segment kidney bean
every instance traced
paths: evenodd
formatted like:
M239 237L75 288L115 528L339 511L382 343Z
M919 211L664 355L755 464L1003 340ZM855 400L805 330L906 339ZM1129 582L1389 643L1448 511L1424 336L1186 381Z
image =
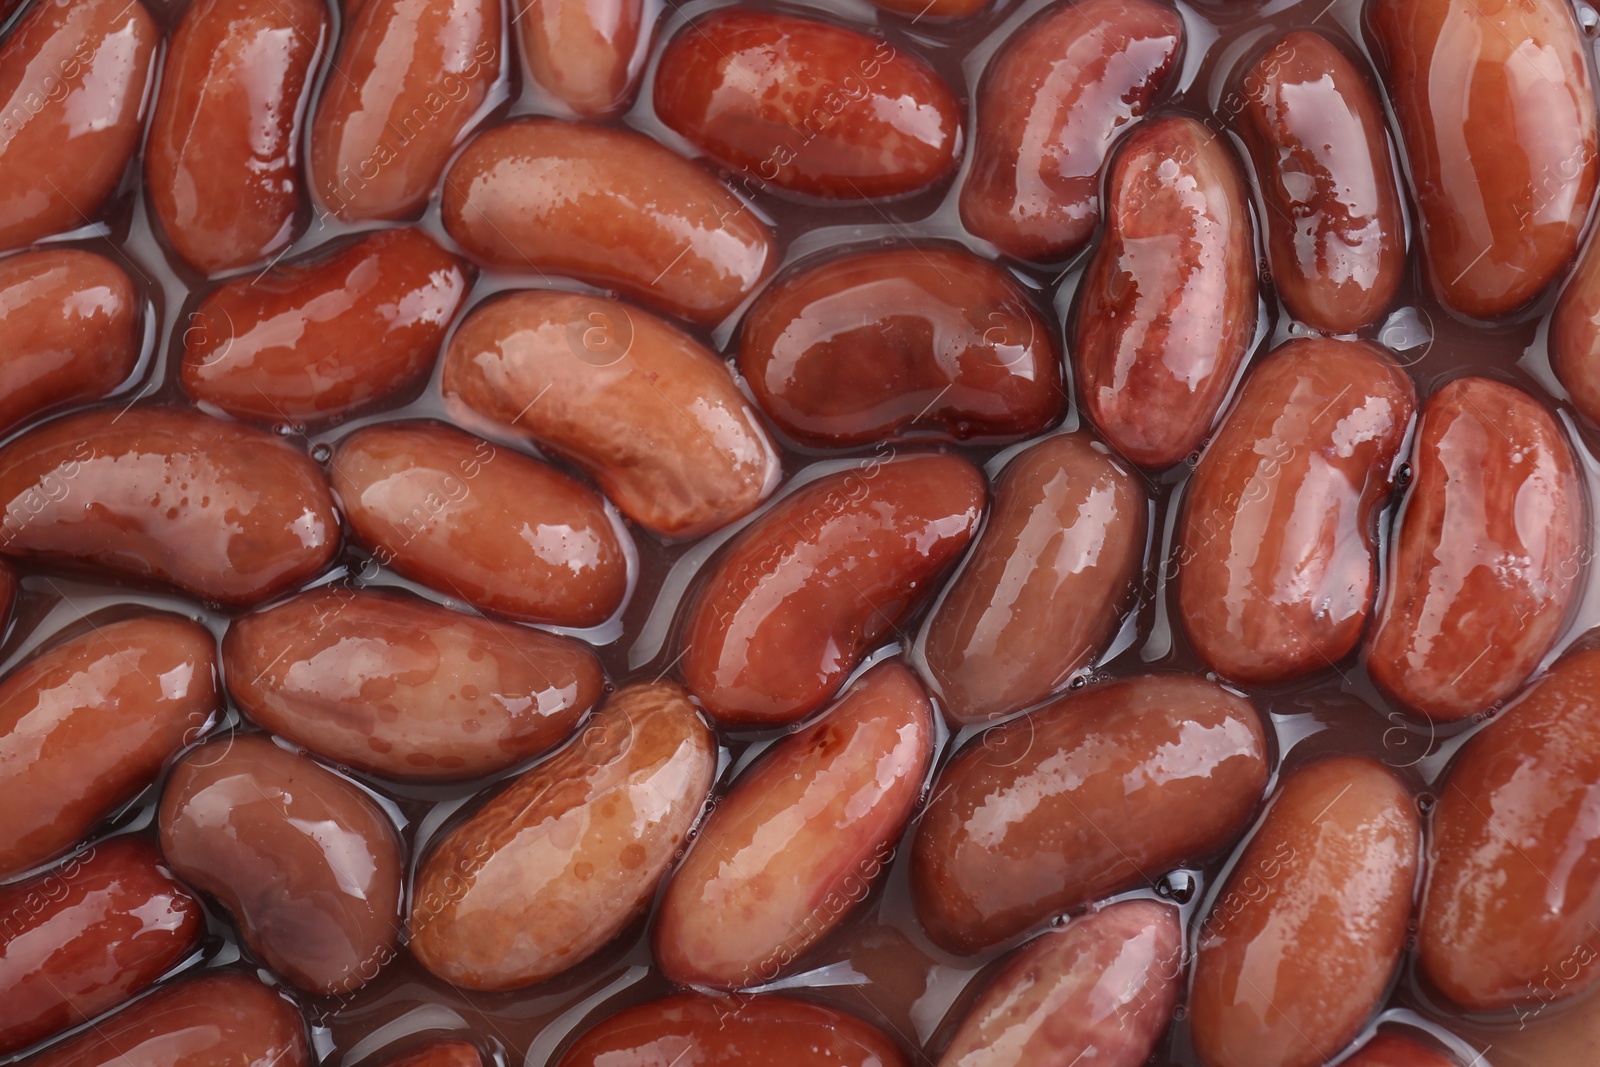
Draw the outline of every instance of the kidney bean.
M1600 652L1591 648L1566 657L1463 748L1442 784L1429 850L1431 876L1425 896L1418 941L1421 972L1450 999L1471 1010L1492 1011L1526 1003L1543 1004L1578 994L1600 980L1600 934L1600 843L1587 827L1587 812L1600 795Z
M742 201L705 171L644 136L625 130L533 119L505 123L473 138L447 174L441 209L446 230L474 257L495 267L567 274L603 287L612 287L670 313L707 326L727 317L764 280L777 259L771 231Z
M1268 208L1264 213L1273 285L1292 314L1315 329L1350 334L1382 316L1393 301L1406 267L1405 221L1381 105L1365 73L1334 44L1314 31L1298 30L1282 36L1260 56L1244 78L1237 127L1254 163L1257 182Z
M825 447L901 438L906 432L932 430L947 438L1021 438L1040 432L1060 419L1066 400L1061 360L1048 325L1019 286L1004 271L961 251L931 247L868 252L832 260L790 277L758 299L743 327L737 363L757 402L786 434L804 443Z
M1014 257L1030 260L1062 260L1072 255L1092 237L1099 218L1100 169L1113 143L1127 127L1163 98L1184 41L1183 22L1175 10L1153 0L1083 0L1052 5L1013 33L985 73L979 92L973 163L960 194L960 215L968 230Z
M1600 422L1600 247L1591 242L1557 301L1549 325L1548 342L1551 367L1578 411L1592 422Z
M1422 244L1433 287L1445 304L1467 316L1491 319L1533 300L1567 264L1574 252L1596 188L1596 109L1581 35L1570 5L1559 0L1530 0L1486 10L1467 0L1376 0L1367 13L1372 34L1386 65L1386 80L1409 162L1410 178L1420 217Z
M56 640L0 681L0 876L16 873L62 854L111 812L153 782L167 756L206 731L220 705L214 640L205 628L190 620L166 614L146 614L111 622L102 620L85 631Z
M1183 863L1204 860L1235 838L1261 797L1267 778L1267 747L1260 716L1247 700L1195 675L1157 674L1097 685L989 730L969 744L943 769L916 834L912 858L913 903L929 938L950 951L968 953L1001 942L1047 919L1146 881ZM1174 764L1170 754L1181 749L1185 759Z
M1529 677L1563 628L1587 546L1585 508L1573 455L1558 424L1540 402L1512 386L1482 378L1462 378L1439 388L1423 407L1411 461L1414 472L1390 549L1389 578L1367 646L1367 668L1377 684L1413 710L1441 722L1467 717L1508 697Z
M895 661L877 665L849 688L826 715L799 733L782 740L738 781L712 814L662 896L654 931L654 956L667 977L681 985L733 989L769 983L842 922L865 897L890 858L916 804L934 752L932 706L911 672Z
M1015 1067L1022 1064L1057 1065L1087 1059L1107 1067L1142 1067L1169 1024L1180 993L1183 970L1183 933L1176 909L1147 899L1115 903L1034 939L1012 956L971 1008L939 1062L940 1067Z
M379 563L484 609L525 621L577 626L598 625L617 611L627 594L629 553L626 534L592 489L540 462L435 422L380 423L357 431L340 443L330 464L332 484L356 538L372 548Z
M280 593L322 570L338 548L339 528L329 490L317 467L306 456L268 433L182 409L144 406L121 410L99 409L62 418L28 432L0 449L0 550L21 558L95 566L123 574L165 582L199 596L229 604L248 604Z
M765 11L722 9L698 19L667 44L656 67L654 104L661 121L721 163L790 192L835 199L863 199L907 194L935 183L955 169L961 138L961 108L939 76L919 58L899 51L885 39L819 21Z
M1414 1039L1397 1033L1380 1031L1355 1054L1341 1063L1341 1067L1461 1067L1456 1059Z
M1417 872L1420 826L1415 804L1405 786L1384 766L1366 757L1341 756L1319 760L1286 776L1261 825L1245 847L1199 930L1190 1009L1193 1042L1203 1064L1212 1067L1319 1067L1354 1039L1380 1004L1405 947Z
M1187 492L1176 555L1179 617L1194 649L1208 666L1225 677L1247 684L1274 684L1334 665L1357 646L1377 588L1377 519L1392 487L1392 476L1417 403L1411 381L1383 350L1364 342L1306 338L1287 342L1251 371L1235 405L1197 464Z
M454 336L447 352L441 389L465 418L482 417L500 430L518 432L565 455L589 471L625 515L657 533L683 538L709 532L749 513L774 490L781 473L777 453L760 420L720 360L697 341L655 316L612 300L556 291L525 291L476 308Z
M315 994L349 993L367 983L397 952L404 861L397 831L377 802L351 782L260 735L226 735L195 748L173 768L157 813L162 851L177 874L194 887L217 898L238 923L244 942L267 964L297 986Z
M17 247L90 223L120 183L139 144L159 28L139 0L40 0L20 19L0 50L0 115L6 116L0 143L0 249Z
M173 35L145 155L146 188L152 210L175 253L201 273L212 274L261 262L289 245L307 204L300 176L299 146L314 61L321 57L328 31L328 10L323 0L198 0L186 9Z
M589 958L647 910L659 882L683 846L714 782L718 759L716 742L680 686L662 682L631 685L615 693L571 744L526 774L448 833L424 860L416 881L409 924L411 951L428 969L456 986L481 990L511 989L539 982Z
M331 588L311 591L275 607L240 618L231 625L222 647L229 690L242 710L261 725L329 759L399 779L452 780L485 776L537 755L567 736L601 695L605 679L595 655L581 642L524 627L508 626L441 608L416 598L374 591Z
M906 0L871 0L875 7L902 15L914 16L913 21L964 18L976 14L988 5L988 0Z
M0 396L0 434L64 404L104 397L132 375L139 358L141 301L128 274L105 257L72 249L50 249L23 253L0 260L0 373L7 384Z
M837 1009L780 995L714 997L696 993L685 993L634 1006L607 1018L584 1034L558 1061L558 1067L602 1067L614 1063L669 1063L677 1056L700 1067L739 1067L757 1061L776 1067L907 1067L907 1060L891 1039L874 1027Z
M225 283L207 295L189 316L179 380L190 397L240 418L270 422L316 422L348 416L421 389L438 357L446 330L462 304L476 272L417 229L398 228L367 235L334 251Z
M1143 123L1127 136L1112 164L1107 184L1107 219L1103 235L1080 283L1071 347L1084 410L1116 448L1137 464L1157 468L1172 465L1200 446L1253 341L1257 311L1255 255L1246 189L1225 142L1192 118L1170 117Z
M729 725L776 725L796 721L821 707L872 647L904 620L928 588L962 554L978 523L986 499L982 473L955 456L927 454L885 459L874 457L853 468L825 475L791 493L734 538L710 566L689 606L683 633L682 678L715 719Z
M199 946L205 920L199 903L161 868L158 852L143 840L121 837L97 845L62 866L0 889L0 1052L13 1052L112 1008L154 982Z
M432 1043L411 1052L384 1062L384 1067L483 1067L484 1059L477 1047L466 1041L452 1040Z
M454 149L488 102L501 76L502 3L498 0L366 0L349 11L334 68L341 75L327 78L313 121L309 145L309 170L316 193L326 210L345 220L414 218L428 202Z
M1038 702L1064 686L1071 676L1106 649L1132 600L1147 535L1147 496L1138 482L1085 433L1048 437L1015 456L999 476L992 512L968 560L926 622L920 642L927 676L951 724L981 723Z
M28 1067L218 1067L223 1064L270 1065L274 1067L307 1067L309 1054L304 1021L294 1006L273 989L244 974L214 972L168 986L30 1061Z
M654 13L647 15L644 0L541 0L514 20L519 26L523 53L533 82L580 117L603 120L626 110L636 95L644 60L640 46L648 36Z

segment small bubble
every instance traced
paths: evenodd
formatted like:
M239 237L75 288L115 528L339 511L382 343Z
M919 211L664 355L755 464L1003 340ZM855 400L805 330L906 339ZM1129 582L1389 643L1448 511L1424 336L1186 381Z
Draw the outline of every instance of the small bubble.
M1395 484L1397 488L1405 488L1411 481L1413 474L1411 465L1408 463L1403 463L1399 468L1395 477Z
M1193 898L1196 888L1193 875L1186 871L1169 872L1156 884L1156 891L1158 895L1182 905L1187 903Z
M1179 1004L1174 1010L1173 1015L1173 1020L1180 1022L1187 1018L1187 1009L1186 1005Z
M1437 803L1437 798L1429 793L1422 793L1416 797L1416 805L1419 812L1424 816L1428 816L1434 809Z
M324 443L315 446L311 452L312 457L316 462L324 464L328 463L332 455L332 447Z
M279 436L284 437L292 436L294 432L294 427L289 422L281 422L273 426L273 432Z

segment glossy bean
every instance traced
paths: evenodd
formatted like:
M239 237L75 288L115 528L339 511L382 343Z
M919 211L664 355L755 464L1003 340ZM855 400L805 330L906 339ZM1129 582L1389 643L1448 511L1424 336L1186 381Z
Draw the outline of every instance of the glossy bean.
M925 592L965 549L982 513L986 492L981 472L954 456L929 454L868 460L856 467L824 475L788 495L733 539L707 568L698 591L689 602L683 635L682 678L711 714L722 723L773 725L796 721L823 705L870 649L905 618Z
M605 119L627 109L636 94L645 59L640 46L647 43L655 12L647 9L647 0L542 0L516 18L528 71L534 84L584 119Z
M1457 1059L1411 1037L1395 1032L1381 1031L1349 1058L1341 1062L1341 1067L1461 1067Z
M467 1041L450 1040L431 1043L423 1047L397 1057L384 1061L384 1067L483 1067L484 1059L479 1049Z

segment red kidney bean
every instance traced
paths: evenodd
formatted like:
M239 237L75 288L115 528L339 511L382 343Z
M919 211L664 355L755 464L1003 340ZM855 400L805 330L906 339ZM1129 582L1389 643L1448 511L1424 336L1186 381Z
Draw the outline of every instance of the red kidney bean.
M238 923L244 942L267 964L297 986L317 995L347 993L367 983L397 952L404 859L397 831L377 802L351 782L260 735L226 735L195 748L172 769L157 814L162 851L177 874L194 887L217 898Z
M1013 33L986 72L979 91L973 163L960 194L960 215L968 230L1014 257L1030 260L1060 260L1069 257L1091 239L1099 219L1100 169L1116 138L1164 95L1184 41L1183 22L1175 10L1153 0L1081 0L1054 4Z
M237 605L260 601L296 585L323 569L338 548L339 528L328 487L316 465L303 454L268 433L183 409L141 406L122 410L100 409L65 417L26 433L0 449L0 550L21 558L100 567L118 573L165 582L204 598Z
M601 695L605 679L595 655L580 642L524 627L509 626L442 608L416 598L374 591L331 588L311 591L275 607L240 618L231 625L222 646L229 691L242 710L261 725L329 759L400 780L455 780L489 775L545 751L567 736Z
M961 138L961 109L954 96L929 66L883 39L823 22L765 11L729 8L701 17L667 44L656 68L654 106L663 123L722 163L785 190L824 198L855 199L896 196L923 189L948 175L956 166Z
M139 359L141 302L129 276L111 261L96 254L68 249L49 249L18 254L0 261L0 373L7 384L0 396L0 434L66 403L102 398L131 376Z
M818 478L787 496L733 539L707 569L699 590L690 602L683 634L682 678L715 719L729 725L776 725L795 721L815 711L834 693L867 652L906 617L928 587L961 555L979 522L986 496L982 473L956 456L930 454L868 461Z
M870 0L876 7L899 14L914 16L912 21L963 18L976 14L988 5L989 0Z
M1557 302L1549 324L1548 342L1549 356L1552 369L1579 412L1592 422L1600 423L1600 247L1591 241Z
M669 978L681 985L730 989L769 983L842 922L862 901L889 860L915 806L934 753L933 711L911 671L893 661L872 667L817 723L779 742L740 778L714 811L668 885L658 908L653 943L656 960Z
M395 1058L384 1061L384 1067L483 1067L484 1059L478 1048L467 1041L452 1040L434 1043Z
M416 880L409 926L411 951L427 968L454 985L479 990L504 990L533 984L577 964L595 953L647 910L662 877L684 845L711 789L717 769L717 743L680 686L660 682L633 685L616 692L570 745L525 775L446 834L424 861Z
M1387 68L1386 81L1407 153L1412 187L1420 216L1422 245L1434 289L1449 307L1476 319L1505 314L1532 300L1563 270L1573 255L1596 188L1596 109L1583 39L1570 5L1560 0L1532 0L1485 9L1469 0L1375 0L1368 12L1370 29Z
M315 59L321 58L328 31L328 10L323 0L197 0L186 9L171 42L145 156L146 188L152 211L176 254L199 272L213 274L263 261L289 245L308 202L300 178L300 141Z
M254 978L234 973L214 973L171 985L30 1061L29 1067L221 1067L228 1064L244 1064L253 1067L307 1067L310 1055L304 1021L294 1006L271 988Z
M309 172L322 207L343 220L412 218L426 206L456 145L488 102L501 74L502 5L500 0L367 0L348 10L339 52L318 103L309 141Z
M1253 161L1258 185L1269 209L1264 214L1273 285L1292 314L1315 329L1350 334L1381 317L1393 301L1406 268L1405 221L1381 105L1365 72L1324 36L1299 29L1278 39L1254 64L1244 78L1238 128Z
M1340 756L1321 760L1289 773L1199 929L1190 1006L1192 1037L1201 1061L1209 1067L1320 1067L1354 1039L1380 1004L1405 948L1417 872L1421 825L1409 791L1387 768L1365 757Z
M145 614L117 621L96 623L84 632L56 640L0 681L0 876L16 873L62 854L112 811L151 784L168 755L201 736L222 704L216 680L216 644L207 629L187 619L165 614Z
M628 589L628 537L593 490L540 462L438 423L382 423L358 430L339 445L330 464L332 484L356 538L372 548L379 563L483 609L525 621L582 627L602 623L619 609Z
M707 326L727 317L766 278L777 258L770 229L730 191L705 171L644 136L624 130L534 119L506 123L473 138L447 173L441 209L446 229L471 255L492 266L571 275L598 286L612 287L670 313Z
M1103 651L1115 635L1132 600L1147 536L1147 498L1142 485L1085 433L1048 437L1012 458L998 480L992 512L965 566L929 616L920 641L927 676L950 722L963 725L990 720L1046 699Z
M200 904L160 867L157 850L143 840L121 837L94 846L91 850L31 879L0 888L0 1052L12 1052L115 1007L155 981L198 947L205 924Z
M786 434L804 443L823 447L901 438L908 432L932 430L948 438L1014 439L1038 433L1059 420L1067 402L1061 360L1050 327L1034 308L1024 291L1003 271L965 252L932 247L868 252L832 260L789 277L761 297L745 320L737 360L758 404Z
M700 1067L742 1067L756 1061L775 1067L907 1067L907 1060L890 1038L871 1025L836 1009L779 995L746 996L726 998L686 993L632 1007L609 1017L583 1035L558 1061L558 1067L605 1067L613 1063L669 1063L677 1056Z
M949 951L969 953L1005 940L1049 918L1147 881L1185 862L1204 861L1236 837L1260 799L1267 780L1267 746L1260 716L1249 701L1197 676L1158 673L1095 686L989 730L963 749L942 771L914 839L911 883L917 914L932 940ZM1171 753L1182 750L1185 759L1174 763Z
M1142 1067L1169 1025L1180 993L1183 970L1183 932L1176 908L1144 899L1115 903L1042 935L1020 949L990 981L938 1061L941 1067L1011 1067L1023 1064L1068 1064L1080 1059L1110 1067Z
M1103 236L1080 282L1071 347L1083 409L1117 449L1137 464L1157 468L1173 465L1201 444L1253 341L1258 303L1254 246L1246 188L1225 141L1198 122L1181 116L1141 123L1122 143L1107 179L1107 218Z
M1421 972L1450 999L1473 1011L1495 1011L1521 1004L1544 1004L1576 995L1600 980L1600 934L1600 844L1587 826L1588 812L1600 794L1600 651L1584 649L1565 658L1463 748L1442 784L1429 849L1431 874L1424 901L1418 943Z
M1380 1032L1349 1058L1341 1062L1341 1067L1461 1067L1456 1059L1412 1038L1391 1032Z
M539 0L514 20L519 26L523 52L532 82L584 119L605 119L626 110L636 95L645 60L639 45L648 37L655 14L647 16L645 0Z
M476 272L416 228L398 228L367 235L332 252L225 283L207 295L189 316L179 380L192 398L240 418L270 422L317 422L351 415L421 389L438 357L446 330L463 302Z
M1391 491L1393 473L1415 409L1415 392L1407 376L1384 351L1369 343L1315 338L1289 341L1251 371L1235 405L1197 464L1187 492L1175 561L1180 619L1194 649L1209 667L1226 677L1247 684L1274 684L1335 665L1357 647L1377 588L1377 518Z
M1558 424L1538 400L1509 385L1483 378L1462 378L1439 388L1423 407L1411 459L1414 475L1391 543L1388 578L1366 654L1368 670L1377 683L1412 710L1441 721L1465 718L1507 698L1526 680L1552 646L1564 624L1587 548L1586 512L1573 454Z
M92 222L123 178L141 138L154 54L160 37L159 28L139 0L39 0L19 21L0 50L0 115L6 116L0 143L0 249L18 247Z
M481 416L500 430L518 432L573 459L591 473L624 514L657 533L682 538L709 532L749 513L774 490L781 472L777 454L760 420L719 358L698 342L655 316L612 300L554 291L520 292L474 309L451 340L442 377L442 393L468 419Z

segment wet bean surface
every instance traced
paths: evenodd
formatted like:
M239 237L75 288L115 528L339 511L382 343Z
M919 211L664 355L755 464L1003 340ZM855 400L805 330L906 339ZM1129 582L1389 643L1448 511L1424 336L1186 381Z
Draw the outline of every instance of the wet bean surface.
M746 310L792 272L845 255L928 244L970 252L1005 271L1065 352L1079 281L1099 242L1092 236L1066 259L1024 262L1006 257L962 222L961 193L972 172L981 79L1014 31L1052 6L1044 0L999 0L965 18L836 0L742 5L833 23L887 40L896 54L924 62L957 99L964 132L956 170L893 200L817 202L776 188L764 157L745 169L720 169L657 117L652 71L665 43L726 2L644 2L638 98L598 127L648 138L724 182L747 205L673 268L673 256L690 241L663 228L660 259L616 264L575 245L595 235L572 228L554 258L512 254L523 234L499 233L468 205L450 226L448 176L401 221L346 222L327 210L328 193L301 171L313 203L297 221L282 262L338 250L352 237L414 224L464 264L465 300L443 336L447 347L467 313L510 291L549 288L613 296L669 323L733 367ZM679 992L651 957L651 918L637 918L572 969L515 992L472 992L433 975L401 946L358 991L323 997L293 991L246 946L227 912L203 894L207 934L158 991L100 1022L100 1031L151 1040L200 1004L261 1047L261 1062L360 1067L398 1060L446 1037L469 1042L489 1064L546 1067L607 1018ZM913 910L910 859L921 806L865 897L785 971L784 995L872 1023L911 1065L935 1065L1008 953L1052 926L1051 918L971 955L951 954L928 937ZM1424 402L1449 381L1472 374L1514 386L1549 412L1573 448L1578 482L1591 509L1600 487L1600 430L1572 405L1550 366L1546 327L1569 268L1525 305L1483 325L1443 305L1428 278L1412 187L1402 174L1401 199L1407 203L1407 262L1393 299L1352 335L1387 348ZM1283 771L1329 756L1359 755L1386 766L1427 816L1461 747L1499 716L1499 705L1445 723L1425 719L1375 685L1358 650L1291 681L1240 688L1262 714L1273 794ZM201 298L214 287L171 248L139 179L145 163L136 156L90 220L44 246L95 253L127 273L136 290L138 359L123 378L19 419L0 447L66 413L196 405L184 388L184 363ZM1258 179L1232 134L1248 104L1241 82L1261 53L1290 30L1311 29L1334 44L1385 98L1360 0L1180 0L1183 45L1145 116L1188 116L1220 141L1254 189ZM684 618L716 551L766 509L692 540L663 536L630 521L628 587L620 608L597 625L558 632L593 645L610 687L683 678ZM0 606L14 570L16 601L0 624L0 670L9 676L66 629L108 625L157 610L196 619L220 641L232 621L262 605L225 606L120 572L10 557L0 569ZM1359 1039L1399 1026L1467 1065L1479 1049L1492 1067L1569 1067L1595 1046L1594 1002L1563 1012L1549 988L1512 1012L1469 1019L1422 976L1410 951ZM1122 624L1070 684L1075 690L1156 671L1205 672L1176 616L1180 520L1198 451L1160 472L1124 464L1148 501L1143 565L1132 579ZM439 386L440 357L429 382L308 424L251 411L250 418L331 474L337 446L358 429L406 420L444 420L595 487L584 467L538 445L529 427L475 424L447 406ZM479 105L464 119L453 98L423 108L431 134L465 124L438 164L447 176L475 137L511 119L573 119L573 112L525 76L515 0L491 45L463 53L459 82ZM419 862L496 793L544 756L460 782L393 778L315 750L309 757L371 795L395 827L413 884ZM799 444L763 414L783 475L765 509L822 476L880 471L895 460L932 451L960 457L985 471L992 496L1001 467L1028 443L951 442L949 432L913 432L893 442ZM1224 848L1167 870L1149 870L1114 897L1176 904L1189 948L1236 872L1247 825ZM401 576L343 529L333 558L265 603L313 589L400 591L455 611L472 611L466 599ZM1600 620L1588 549L1581 545L1553 568L1572 587L1571 608L1535 669L1543 671ZM959 567L919 589L912 609L862 650L858 673L898 654L923 675L918 636ZM719 745L713 804L721 802L787 728L721 727L707 719ZM186 740L151 784L107 813L83 840L157 839L156 807ZM311 72L306 131L340 76L327 66L352 19L387 0L331 3L329 40ZM1245 372L1285 340L1306 335L1265 279ZM594 320L567 335L574 353L601 366L626 347L629 325ZM1183 993L1150 1063L1199 1067ZM990 743L983 724L938 731L924 802L959 746ZM50 1064L114 1063L92 1030L52 1047ZM146 0L144 7L169 42L188 0ZM261 731L231 699L207 734ZM1399 492L1376 514L1378 557L1390 554ZM43 0L0 6L0 36L9 39ZM1267 269L1265 207L1251 194L1257 270ZM1595 10L1578 3L1579 46L1593 66ZM1056 429L1090 432L1077 396ZM5 876L6 885L46 873L43 860ZM713 232L722 207L698 204L702 226ZM738 995L760 1030L762 995ZM1389 145L1397 161L1406 156L1390 113ZM11 192L12 172L0 168L0 207ZM291 1002L307 1027L301 1035L282 1007ZM146 113L159 97L159 74L152 74ZM698 292L696 278L719 280L716 293ZM1362 1062L1390 1063L1377 1044ZM667 268L654 300L640 295ZM486 616L489 629L525 625ZM247 286L259 271L227 276Z

